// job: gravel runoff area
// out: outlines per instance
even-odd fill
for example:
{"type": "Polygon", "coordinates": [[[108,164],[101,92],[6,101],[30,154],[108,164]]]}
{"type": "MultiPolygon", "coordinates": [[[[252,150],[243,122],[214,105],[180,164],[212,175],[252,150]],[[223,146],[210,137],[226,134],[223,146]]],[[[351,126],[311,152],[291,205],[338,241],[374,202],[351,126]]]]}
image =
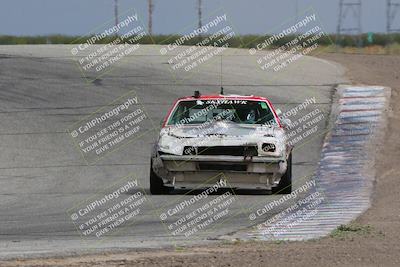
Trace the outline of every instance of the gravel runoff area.
{"type": "Polygon", "coordinates": [[[348,69],[348,75],[354,84],[380,85],[392,88],[392,95],[387,132],[384,144],[377,148],[378,157],[376,165],[377,175],[372,207],[354,222],[354,227],[345,228],[332,236],[321,239],[304,242],[233,242],[215,246],[178,248],[166,250],[134,250],[111,254],[91,255],[72,257],[26,260],[2,262],[0,266],[148,266],[271,266],[279,264],[285,266],[309,266],[315,264],[322,266],[400,266],[399,254],[400,256],[400,206],[398,201],[400,193],[398,180],[400,173],[400,114],[399,96],[400,86],[400,56],[389,56],[334,54],[324,54],[319,57],[340,63],[348,69]]]}

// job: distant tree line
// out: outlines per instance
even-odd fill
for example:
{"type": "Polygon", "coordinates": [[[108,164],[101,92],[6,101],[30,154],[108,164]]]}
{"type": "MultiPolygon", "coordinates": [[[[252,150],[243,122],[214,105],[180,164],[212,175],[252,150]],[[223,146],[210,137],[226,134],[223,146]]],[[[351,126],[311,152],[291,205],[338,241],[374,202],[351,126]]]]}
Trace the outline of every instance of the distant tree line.
{"type": "MultiPolygon", "coordinates": [[[[395,43],[400,44],[400,33],[394,33],[392,34],[373,34],[351,35],[343,35],[338,38],[334,35],[323,36],[318,39],[317,43],[322,46],[337,45],[344,47],[363,47],[376,45],[383,46],[389,45],[395,43]]],[[[37,36],[18,36],[0,35],[0,45],[31,44],[69,44],[84,43],[92,36],[71,36],[59,35],[37,36]]],[[[257,44],[270,37],[269,35],[241,35],[229,39],[226,43],[229,43],[229,47],[242,48],[253,48],[257,46],[257,44]]],[[[140,39],[139,43],[144,44],[166,44],[173,43],[183,36],[179,35],[155,35],[153,36],[145,36],[140,39]]],[[[279,40],[274,42],[271,48],[275,48],[285,44],[297,37],[293,35],[291,36],[287,36],[279,40]]],[[[184,45],[194,45],[204,40],[208,36],[201,36],[185,41],[184,45]]],[[[109,36],[96,43],[101,44],[110,43],[118,37],[116,36],[109,36]]]]}

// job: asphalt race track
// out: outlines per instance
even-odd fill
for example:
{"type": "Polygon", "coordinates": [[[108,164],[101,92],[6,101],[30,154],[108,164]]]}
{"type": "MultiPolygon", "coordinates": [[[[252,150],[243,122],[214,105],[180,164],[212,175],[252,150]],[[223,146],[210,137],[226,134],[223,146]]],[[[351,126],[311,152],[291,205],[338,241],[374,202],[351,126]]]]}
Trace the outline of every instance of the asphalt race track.
{"type": "MultiPolygon", "coordinates": [[[[148,195],[150,151],[158,132],[154,130],[92,164],[86,164],[66,131],[71,125],[128,92],[134,90],[152,122],[157,126],[175,99],[182,96],[192,95],[194,90],[199,90],[203,93],[219,93],[221,57],[216,57],[193,71],[172,71],[166,57],[159,54],[160,46],[143,46],[132,55],[117,63],[111,71],[99,78],[91,77],[88,83],[70,53],[70,45],[36,46],[0,46],[0,252],[0,257],[9,257],[39,253],[56,253],[108,248],[151,247],[211,242],[221,236],[250,227],[247,210],[274,200],[279,196],[261,194],[257,192],[237,192],[237,199],[231,208],[235,211],[245,211],[242,215],[226,220],[211,230],[188,237],[170,235],[161,222],[157,210],[165,204],[191,197],[180,191],[168,196],[146,196],[152,204],[143,209],[136,224],[123,226],[106,239],[85,238],[80,235],[67,212],[78,203],[94,196],[121,178],[133,174],[148,195]]],[[[280,72],[264,71],[257,66],[256,59],[248,54],[247,50],[229,49],[222,56],[222,81],[226,94],[254,94],[268,97],[276,107],[285,111],[302,103],[309,98],[315,97],[317,104],[309,105],[308,110],[319,108],[325,115],[317,134],[299,144],[293,154],[294,164],[293,172],[295,188],[301,185],[300,178],[311,176],[317,167],[324,136],[330,122],[329,117],[334,87],[338,84],[345,83],[344,70],[338,65],[316,58],[304,57],[280,72]]],[[[265,214],[265,220],[273,214],[265,214]]]]}

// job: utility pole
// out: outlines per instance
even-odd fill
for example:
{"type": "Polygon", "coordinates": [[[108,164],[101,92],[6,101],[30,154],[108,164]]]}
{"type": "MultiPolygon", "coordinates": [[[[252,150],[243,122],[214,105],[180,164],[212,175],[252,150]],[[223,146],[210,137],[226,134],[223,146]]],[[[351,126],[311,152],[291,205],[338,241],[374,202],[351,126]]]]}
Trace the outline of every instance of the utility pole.
{"type": "Polygon", "coordinates": [[[299,8],[298,4],[298,0],[295,0],[295,23],[299,22],[298,21],[299,8]]]}
{"type": "Polygon", "coordinates": [[[202,26],[202,0],[198,0],[198,28],[201,28],[202,26]]]}
{"type": "Polygon", "coordinates": [[[153,0],[148,0],[148,29],[149,35],[152,35],[153,31],[152,29],[153,25],[152,19],[153,11],[154,7],[153,0]]]}
{"type": "Polygon", "coordinates": [[[354,34],[358,35],[359,39],[358,41],[358,45],[361,46],[361,37],[362,29],[361,25],[362,11],[362,5],[361,0],[339,0],[339,15],[338,19],[337,30],[336,43],[338,44],[340,38],[342,34],[354,34]],[[353,21],[352,25],[346,25],[346,19],[351,16],[353,21]]]}
{"type": "Polygon", "coordinates": [[[119,22],[118,9],[118,0],[114,0],[114,10],[115,22],[115,26],[117,26],[119,22]]]}

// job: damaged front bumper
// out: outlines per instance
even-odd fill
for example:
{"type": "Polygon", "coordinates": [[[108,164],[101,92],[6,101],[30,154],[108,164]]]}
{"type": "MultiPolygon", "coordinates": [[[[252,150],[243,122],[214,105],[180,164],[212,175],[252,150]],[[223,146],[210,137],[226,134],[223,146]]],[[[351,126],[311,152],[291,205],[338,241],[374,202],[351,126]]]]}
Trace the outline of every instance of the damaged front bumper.
{"type": "Polygon", "coordinates": [[[217,155],[179,155],[163,154],[157,156],[154,166],[154,171],[163,179],[165,186],[169,186],[177,188],[193,188],[206,187],[221,179],[221,173],[231,188],[249,189],[265,189],[269,190],[278,185],[281,177],[286,172],[287,166],[287,161],[285,157],[251,156],[253,157],[217,155]]]}

